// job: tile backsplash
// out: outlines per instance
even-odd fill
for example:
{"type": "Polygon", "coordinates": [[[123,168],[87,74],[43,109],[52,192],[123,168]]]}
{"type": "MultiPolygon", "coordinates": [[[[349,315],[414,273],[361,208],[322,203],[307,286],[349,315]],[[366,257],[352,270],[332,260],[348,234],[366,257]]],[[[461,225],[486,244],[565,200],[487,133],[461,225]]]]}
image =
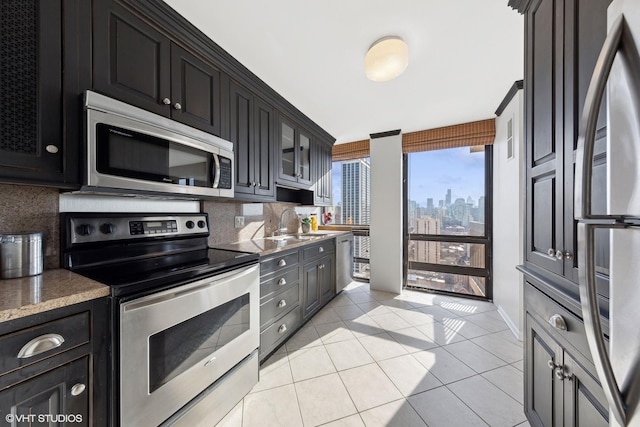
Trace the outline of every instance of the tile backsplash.
{"type": "Polygon", "coordinates": [[[0,184],[0,233],[43,232],[44,246],[44,269],[51,269],[60,267],[59,252],[59,191],[53,188],[4,184],[0,184]]]}
{"type": "MultiPolygon", "coordinates": [[[[0,233],[43,232],[44,238],[44,269],[60,268],[59,239],[59,211],[86,211],[82,207],[87,205],[102,211],[139,211],[128,206],[124,206],[112,197],[96,198],[91,200],[74,195],[60,195],[59,190],[54,188],[5,184],[0,184],[0,233]],[[96,202],[100,202],[99,208],[94,206],[96,202]]],[[[284,215],[282,225],[291,233],[300,231],[300,219],[313,213],[320,215],[321,208],[297,205],[289,203],[245,203],[234,201],[206,201],[201,203],[201,211],[209,214],[211,234],[209,240],[211,246],[218,244],[261,238],[265,236],[271,236],[278,228],[281,215],[286,209],[294,209],[296,216],[290,211],[284,215]],[[244,227],[235,228],[235,216],[244,216],[244,227]]],[[[138,203],[154,211],[198,211],[197,204],[176,207],[172,205],[158,207],[158,202],[138,198],[138,203]]]]}
{"type": "Polygon", "coordinates": [[[278,228],[281,215],[286,209],[294,209],[296,215],[288,212],[283,217],[283,226],[291,233],[299,231],[300,227],[299,218],[315,213],[319,215],[321,208],[303,206],[287,203],[243,203],[234,201],[230,202],[206,202],[202,203],[202,211],[209,214],[211,233],[209,240],[209,245],[214,246],[218,244],[261,238],[267,236],[271,236],[278,228]],[[244,216],[245,225],[240,228],[235,228],[235,216],[244,216]]]}

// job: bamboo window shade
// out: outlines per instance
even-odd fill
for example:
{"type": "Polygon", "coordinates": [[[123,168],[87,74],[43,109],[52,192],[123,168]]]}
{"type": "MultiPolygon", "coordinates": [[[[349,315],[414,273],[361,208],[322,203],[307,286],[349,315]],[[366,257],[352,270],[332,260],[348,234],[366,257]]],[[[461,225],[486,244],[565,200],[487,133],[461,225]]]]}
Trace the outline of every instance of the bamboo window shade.
{"type": "MultiPolygon", "coordinates": [[[[475,147],[494,144],[495,136],[495,118],[420,131],[402,134],[402,148],[404,153],[419,152],[468,146],[475,147]]],[[[333,162],[365,158],[370,156],[370,140],[362,140],[348,143],[334,145],[332,151],[332,158],[333,162]]]]}
{"type": "Polygon", "coordinates": [[[495,119],[490,119],[443,127],[428,130],[406,133],[402,135],[402,148],[404,153],[419,152],[460,147],[493,145],[495,137],[495,119]]]}
{"type": "Polygon", "coordinates": [[[370,156],[370,139],[346,143],[333,145],[332,152],[332,161],[342,161],[366,158],[370,156]]]}

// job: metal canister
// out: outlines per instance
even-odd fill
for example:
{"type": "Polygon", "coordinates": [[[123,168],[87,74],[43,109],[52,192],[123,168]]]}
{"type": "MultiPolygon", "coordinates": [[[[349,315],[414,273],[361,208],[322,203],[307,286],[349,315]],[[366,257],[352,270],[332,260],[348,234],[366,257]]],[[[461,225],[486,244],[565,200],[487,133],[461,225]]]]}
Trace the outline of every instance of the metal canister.
{"type": "Polygon", "coordinates": [[[40,231],[30,233],[0,234],[0,278],[5,279],[16,278],[41,274],[43,270],[43,235],[40,231]]]}

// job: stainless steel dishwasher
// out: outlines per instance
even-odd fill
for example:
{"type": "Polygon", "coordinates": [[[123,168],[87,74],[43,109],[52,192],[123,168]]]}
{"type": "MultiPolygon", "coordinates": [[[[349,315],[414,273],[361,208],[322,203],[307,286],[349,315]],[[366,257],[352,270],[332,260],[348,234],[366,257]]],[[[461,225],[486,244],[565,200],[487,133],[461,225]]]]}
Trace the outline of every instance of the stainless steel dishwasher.
{"type": "Polygon", "coordinates": [[[353,272],[353,235],[352,233],[341,235],[336,237],[336,293],[338,293],[344,289],[352,280],[353,272]]]}

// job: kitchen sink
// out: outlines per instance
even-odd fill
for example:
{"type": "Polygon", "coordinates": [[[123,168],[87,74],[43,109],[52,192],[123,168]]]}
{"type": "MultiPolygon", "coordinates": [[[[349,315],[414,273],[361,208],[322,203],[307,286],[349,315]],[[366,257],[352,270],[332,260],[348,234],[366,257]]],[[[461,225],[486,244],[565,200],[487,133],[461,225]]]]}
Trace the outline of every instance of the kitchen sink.
{"type": "Polygon", "coordinates": [[[279,236],[264,237],[265,241],[266,240],[283,241],[291,239],[295,239],[297,237],[294,235],[277,235],[279,236]]]}

